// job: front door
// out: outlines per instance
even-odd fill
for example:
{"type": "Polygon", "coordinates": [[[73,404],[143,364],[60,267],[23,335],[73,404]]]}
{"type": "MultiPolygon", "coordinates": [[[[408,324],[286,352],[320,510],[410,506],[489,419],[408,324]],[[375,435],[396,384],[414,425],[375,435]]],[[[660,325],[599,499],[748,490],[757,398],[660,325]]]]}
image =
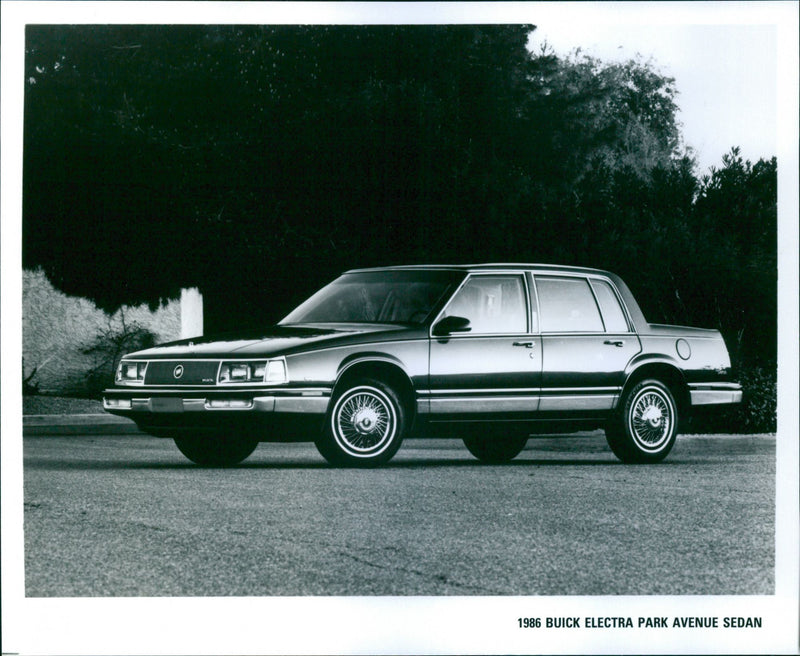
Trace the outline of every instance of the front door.
{"type": "Polygon", "coordinates": [[[527,280],[523,273],[508,273],[474,274],[468,277],[445,308],[440,318],[451,316],[464,317],[470,321],[469,331],[454,333],[445,337],[432,337],[430,342],[429,409],[431,421],[494,421],[531,419],[538,408],[542,360],[540,339],[531,329],[531,315],[527,280]]]}

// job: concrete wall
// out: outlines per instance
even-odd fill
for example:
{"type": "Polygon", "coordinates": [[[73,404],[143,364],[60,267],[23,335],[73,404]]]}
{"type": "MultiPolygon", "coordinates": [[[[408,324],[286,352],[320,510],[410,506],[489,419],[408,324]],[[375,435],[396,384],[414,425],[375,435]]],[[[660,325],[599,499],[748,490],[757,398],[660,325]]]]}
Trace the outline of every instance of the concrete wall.
{"type": "Polygon", "coordinates": [[[190,288],[188,289],[182,289],[180,303],[181,329],[180,338],[188,338],[200,336],[204,335],[204,315],[203,296],[197,288],[190,288]]]}
{"type": "Polygon", "coordinates": [[[50,394],[72,394],[80,392],[87,372],[97,363],[94,357],[83,353],[82,349],[89,347],[101,331],[121,328],[123,315],[127,326],[135,322],[154,333],[157,343],[181,338],[181,318],[180,303],[176,298],[152,311],[146,305],[124,306],[111,316],[85,298],[71,297],[55,289],[41,270],[23,271],[23,306],[22,310],[23,376],[28,376],[36,366],[37,372],[31,383],[37,384],[40,392],[50,394]]]}

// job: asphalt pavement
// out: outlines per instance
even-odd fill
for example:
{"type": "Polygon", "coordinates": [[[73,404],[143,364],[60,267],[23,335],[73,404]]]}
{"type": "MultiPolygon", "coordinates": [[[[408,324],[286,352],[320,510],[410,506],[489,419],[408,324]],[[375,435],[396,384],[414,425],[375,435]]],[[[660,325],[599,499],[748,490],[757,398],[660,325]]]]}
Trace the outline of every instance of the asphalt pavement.
{"type": "Polygon", "coordinates": [[[681,437],[666,462],[653,466],[621,465],[606,446],[602,433],[533,440],[513,463],[488,467],[475,461],[458,440],[408,440],[390,464],[370,471],[330,468],[311,444],[263,444],[241,466],[229,469],[199,468],[186,461],[170,440],[126,433],[41,433],[43,421],[27,424],[24,445],[25,575],[27,596],[506,595],[770,594],[774,591],[775,436],[681,437]]]}
{"type": "Polygon", "coordinates": [[[74,435],[97,434],[132,434],[141,433],[133,420],[105,413],[100,414],[63,414],[23,415],[23,431],[25,435],[74,435]]]}

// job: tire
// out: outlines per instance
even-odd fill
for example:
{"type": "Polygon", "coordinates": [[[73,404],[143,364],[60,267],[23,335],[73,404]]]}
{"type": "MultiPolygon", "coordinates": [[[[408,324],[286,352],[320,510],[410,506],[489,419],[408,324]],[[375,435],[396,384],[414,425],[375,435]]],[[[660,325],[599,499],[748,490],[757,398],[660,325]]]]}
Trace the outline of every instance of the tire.
{"type": "Polygon", "coordinates": [[[491,463],[497,463],[508,462],[517,456],[523,449],[527,443],[528,439],[527,435],[522,436],[504,437],[477,437],[473,436],[463,438],[464,444],[472,455],[482,462],[491,463]]]}
{"type": "Polygon", "coordinates": [[[324,433],[316,442],[317,449],[329,463],[336,465],[367,467],[383,464],[389,461],[398,450],[406,432],[407,412],[397,393],[389,386],[378,380],[364,379],[354,382],[336,396],[326,422],[324,433]]]}
{"type": "Polygon", "coordinates": [[[658,380],[648,379],[635,384],[625,396],[620,406],[620,410],[605,429],[608,444],[616,456],[625,463],[656,463],[664,459],[671,450],[676,440],[679,421],[677,405],[669,388],[658,380]]]}
{"type": "Polygon", "coordinates": [[[227,467],[238,464],[252,454],[259,442],[257,438],[212,434],[187,434],[173,437],[174,442],[183,455],[200,466],[227,467]]]}

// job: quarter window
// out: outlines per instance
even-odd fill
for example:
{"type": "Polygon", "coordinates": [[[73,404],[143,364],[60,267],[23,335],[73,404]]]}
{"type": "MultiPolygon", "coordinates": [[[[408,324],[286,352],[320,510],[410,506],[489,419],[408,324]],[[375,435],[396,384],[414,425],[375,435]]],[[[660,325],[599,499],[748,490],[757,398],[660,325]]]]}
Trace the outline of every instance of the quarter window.
{"type": "Polygon", "coordinates": [[[603,332],[604,328],[598,307],[588,282],[585,278],[571,277],[544,277],[536,276],[536,284],[540,307],[542,332],[603,332]]]}
{"type": "Polygon", "coordinates": [[[629,332],[629,327],[625,315],[621,307],[617,297],[609,283],[601,280],[592,280],[591,283],[601,309],[605,326],[606,332],[629,332]]]}
{"type": "Polygon", "coordinates": [[[522,277],[515,275],[496,276],[492,275],[478,275],[470,277],[456,294],[445,309],[443,316],[459,316],[469,319],[471,328],[470,334],[490,334],[523,333],[527,332],[527,304],[525,298],[525,289],[522,277]]]}

